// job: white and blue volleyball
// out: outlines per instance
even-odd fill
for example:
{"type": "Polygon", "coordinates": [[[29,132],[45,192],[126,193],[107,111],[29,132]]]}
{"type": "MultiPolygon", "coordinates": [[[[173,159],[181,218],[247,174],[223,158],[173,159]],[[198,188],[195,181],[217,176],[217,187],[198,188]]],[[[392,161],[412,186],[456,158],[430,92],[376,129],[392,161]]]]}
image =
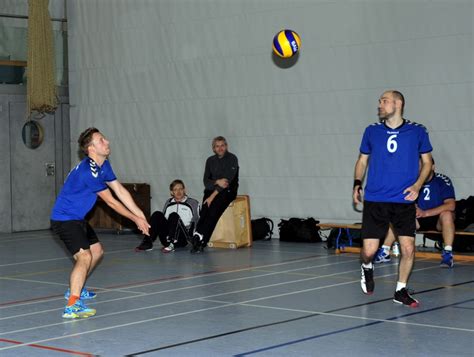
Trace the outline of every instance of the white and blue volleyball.
{"type": "Polygon", "coordinates": [[[283,29],[277,33],[274,37],[273,42],[273,50],[276,55],[283,58],[289,58],[295,55],[299,51],[301,44],[301,40],[299,35],[294,31],[287,29],[283,29]]]}

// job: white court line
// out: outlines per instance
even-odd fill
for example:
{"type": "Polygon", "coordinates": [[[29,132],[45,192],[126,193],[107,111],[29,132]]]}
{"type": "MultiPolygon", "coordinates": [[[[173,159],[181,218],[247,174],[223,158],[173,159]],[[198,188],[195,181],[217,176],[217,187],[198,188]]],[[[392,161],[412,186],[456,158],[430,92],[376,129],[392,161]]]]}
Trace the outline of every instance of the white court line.
{"type": "Polygon", "coordinates": [[[9,243],[13,242],[14,243],[20,241],[39,239],[52,239],[55,237],[51,234],[52,235],[35,234],[23,235],[23,234],[16,237],[9,236],[9,237],[5,239],[1,239],[1,236],[0,239],[0,244],[5,243],[9,243]]]}
{"type": "Polygon", "coordinates": [[[6,245],[9,243],[16,243],[20,242],[37,240],[40,241],[40,240],[53,239],[53,237],[46,236],[42,237],[37,237],[32,236],[30,237],[25,237],[9,239],[4,240],[0,240],[0,245],[6,245]]]}
{"type": "MultiPolygon", "coordinates": [[[[67,259],[68,260],[72,260],[72,257],[68,256],[62,256],[64,257],[53,258],[40,260],[36,260],[21,262],[2,264],[1,263],[0,268],[3,267],[19,265],[30,264],[46,262],[52,261],[63,260],[67,259]]],[[[130,252],[130,249],[122,249],[120,250],[110,251],[106,251],[105,250],[104,255],[112,254],[124,252],[130,252]]]]}
{"type": "MultiPolygon", "coordinates": [[[[166,283],[170,283],[178,281],[183,281],[211,276],[212,277],[225,274],[242,272],[245,271],[256,271],[278,266],[294,264],[303,262],[307,260],[317,260],[327,258],[327,256],[319,256],[315,257],[304,258],[287,262],[279,263],[274,263],[265,265],[248,267],[227,271],[204,274],[176,279],[172,280],[167,280],[163,281],[146,283],[133,285],[133,288],[157,285],[166,283]]],[[[238,278],[227,280],[229,282],[250,279],[257,277],[279,274],[279,273],[296,271],[314,268],[316,268],[334,265],[341,264],[348,262],[352,262],[360,259],[358,258],[356,259],[349,259],[341,261],[319,265],[306,266],[302,268],[298,268],[282,271],[271,272],[269,273],[247,277],[238,278]]],[[[198,285],[199,286],[207,286],[220,283],[221,282],[214,282],[198,285]]],[[[177,289],[178,290],[185,289],[189,287],[186,287],[177,289]]],[[[168,291],[175,291],[173,289],[168,291]]]]}
{"type": "Polygon", "coordinates": [[[252,250],[257,250],[264,251],[270,253],[293,253],[304,254],[308,254],[308,251],[306,250],[297,250],[277,249],[272,249],[268,247],[252,245],[252,250]]]}
{"type": "MultiPolygon", "coordinates": [[[[328,256],[318,256],[314,257],[302,258],[301,259],[280,263],[276,263],[243,268],[220,272],[210,273],[204,273],[197,275],[169,280],[162,280],[155,282],[139,283],[130,285],[130,288],[134,288],[153,285],[159,285],[163,284],[202,278],[245,271],[254,270],[271,267],[293,264],[303,262],[309,260],[316,260],[326,258],[328,256]]],[[[51,298],[46,300],[28,302],[5,306],[0,306],[0,310],[3,309],[27,305],[40,303],[53,300],[51,298]]],[[[142,293],[140,292],[134,292],[125,288],[117,288],[109,289],[90,286],[91,289],[114,292],[114,291],[136,293],[142,293]]],[[[330,265],[339,264],[347,262],[351,262],[358,259],[351,259],[328,264],[330,265]]],[[[254,277],[245,277],[229,280],[228,282],[244,279],[250,279],[254,277]]],[[[219,283],[213,282],[215,283],[210,283],[198,285],[198,287],[208,286],[219,283]]],[[[295,269],[294,270],[304,269],[308,269],[312,267],[321,267],[317,265],[295,269]]],[[[279,272],[265,274],[259,276],[278,274],[279,272]]],[[[109,301],[114,301],[129,298],[125,297],[114,300],[109,301]]],[[[33,281],[37,283],[42,283],[42,281],[33,281]]],[[[185,289],[190,287],[176,289],[178,290],[185,289]]],[[[165,292],[176,291],[172,289],[165,292]]],[[[0,280],[7,279],[0,277],[0,280]]],[[[9,279],[17,279],[15,278],[8,278],[9,279]]],[[[293,270],[288,270],[289,272],[293,270]]]]}
{"type": "MultiPolygon", "coordinates": [[[[187,315],[200,312],[219,309],[227,307],[251,303],[257,301],[302,293],[319,290],[327,288],[350,284],[361,281],[359,279],[351,281],[309,289],[268,296],[264,298],[259,298],[238,302],[230,303],[223,305],[200,309],[148,319],[125,323],[87,331],[67,335],[63,335],[46,339],[27,342],[21,344],[0,348],[0,351],[17,348],[33,344],[38,344],[66,338],[79,336],[118,328],[131,326],[139,324],[162,320],[164,319],[187,315]]],[[[82,320],[74,321],[45,325],[38,327],[20,330],[18,332],[28,331],[34,329],[43,328],[81,321],[85,321],[86,319],[82,320]]],[[[413,270],[414,271],[418,271],[439,268],[437,265],[430,267],[413,270]]],[[[386,277],[399,274],[398,272],[391,274],[387,274],[379,277],[386,277]]],[[[185,300],[188,301],[198,300],[198,298],[185,300]]],[[[97,317],[91,317],[88,319],[94,319],[97,317]]],[[[18,331],[7,332],[10,333],[14,333],[18,331]]],[[[127,310],[130,311],[134,311],[137,309],[127,310]]],[[[369,319],[367,318],[361,317],[361,319],[369,319]]],[[[407,322],[402,322],[405,324],[410,324],[407,322]]],[[[216,296],[215,294],[208,297],[216,296]]],[[[441,329],[444,327],[439,327],[437,328],[441,329]]],[[[170,302],[165,305],[171,304],[170,302]]],[[[124,313],[123,311],[119,313],[124,313]]],[[[3,335],[7,333],[0,334],[3,335]]]]}
{"type": "MultiPolygon", "coordinates": [[[[68,283],[59,283],[55,282],[41,281],[29,279],[25,279],[4,277],[0,277],[0,280],[11,281],[16,281],[32,283],[50,285],[57,285],[65,287],[66,289],[70,287],[68,283]]],[[[6,308],[27,305],[37,303],[47,302],[57,300],[61,300],[61,298],[56,297],[47,298],[47,297],[43,299],[34,301],[4,306],[0,306],[0,310],[6,308]]],[[[90,289],[95,291],[106,292],[120,292],[134,294],[147,294],[142,292],[136,292],[131,290],[119,289],[120,288],[114,289],[109,289],[97,287],[92,287],[91,285],[90,289]]]]}
{"type": "MultiPolygon", "coordinates": [[[[359,269],[342,272],[334,273],[326,275],[302,279],[286,282],[272,284],[256,287],[237,290],[200,297],[196,297],[175,301],[132,309],[95,316],[94,318],[102,318],[126,313],[139,311],[188,302],[196,300],[211,298],[222,296],[263,289],[278,286],[318,279],[349,273],[357,272],[361,270],[359,269]]],[[[330,287],[338,286],[346,284],[351,284],[355,282],[359,282],[361,280],[355,280],[341,283],[323,286],[306,290],[297,290],[294,292],[286,293],[279,295],[274,295],[274,297],[284,296],[302,292],[319,290],[330,287]]],[[[0,336],[8,334],[27,331],[39,328],[49,327],[63,324],[64,322],[60,323],[57,323],[35,327],[12,331],[8,331],[0,333],[0,336]]],[[[1,318],[0,320],[4,320],[14,318],[49,312],[57,311],[60,309],[50,309],[37,312],[1,318]]],[[[119,298],[101,302],[104,303],[125,299],[125,298],[119,298]]],[[[415,270],[418,271],[432,269],[439,266],[423,268],[415,270]]],[[[381,277],[386,277],[398,274],[396,273],[382,275],[381,277]]],[[[158,294],[162,292],[146,294],[145,296],[150,296],[158,294]]],[[[251,300],[252,301],[258,301],[262,299],[264,300],[268,297],[251,300]]],[[[134,297],[125,297],[127,299],[136,298],[134,297]]],[[[77,320],[73,322],[84,321],[86,320],[77,320]]]]}
{"type": "MultiPolygon", "coordinates": [[[[2,240],[0,236],[0,245],[3,243],[14,243],[19,241],[45,239],[52,239],[59,240],[59,238],[52,232],[48,235],[32,233],[28,235],[24,235],[13,238],[10,235],[10,237],[3,240],[2,240]]],[[[104,235],[99,233],[100,237],[100,241],[104,241],[109,239],[111,240],[116,239],[116,236],[111,237],[105,236],[104,235]]],[[[130,235],[130,239],[131,238],[135,240],[142,237],[141,235],[130,235]]],[[[119,236],[123,239],[126,238],[124,235],[119,236]]],[[[15,234],[20,234],[18,233],[12,233],[15,234]]]]}
{"type": "MultiPolygon", "coordinates": [[[[169,289],[167,290],[149,293],[143,293],[139,297],[143,297],[157,295],[167,293],[198,288],[244,280],[270,276],[308,269],[317,268],[333,265],[340,264],[340,262],[336,263],[333,263],[321,265],[317,265],[301,268],[292,269],[284,271],[263,274],[254,276],[231,279],[223,281],[189,286],[185,287],[169,289]]],[[[61,309],[52,309],[44,310],[0,318],[0,321],[15,318],[35,315],[50,312],[54,312],[61,309]]],[[[90,303],[90,305],[96,305],[123,300],[133,299],[138,296],[127,296],[125,297],[90,303]]],[[[274,284],[275,286],[290,283],[288,282],[284,282],[282,283],[274,284]]],[[[177,303],[195,299],[196,298],[178,301],[177,303]]],[[[312,278],[299,279],[302,280],[314,279],[317,277],[310,277],[312,278]]],[[[258,289],[263,288],[266,286],[260,286],[252,289],[258,289]]],[[[334,274],[320,276],[316,278],[326,277],[334,274]]],[[[245,290],[240,290],[236,292],[242,292],[245,290]]],[[[6,306],[2,308],[7,308],[12,306],[6,306]]],[[[335,275],[343,273],[335,273],[335,275]]],[[[108,315],[100,315],[103,316],[110,316],[108,315]]],[[[272,286],[271,284],[266,287],[272,286]]],[[[53,301],[52,299],[47,301],[53,301]]],[[[23,304],[18,304],[18,306],[23,304]]]]}

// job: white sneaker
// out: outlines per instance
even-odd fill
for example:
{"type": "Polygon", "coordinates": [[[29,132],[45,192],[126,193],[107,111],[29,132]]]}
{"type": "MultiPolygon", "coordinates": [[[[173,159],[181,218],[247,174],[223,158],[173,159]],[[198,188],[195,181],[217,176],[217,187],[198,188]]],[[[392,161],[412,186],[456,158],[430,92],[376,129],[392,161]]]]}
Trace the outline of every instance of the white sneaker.
{"type": "Polygon", "coordinates": [[[174,251],[175,250],[174,245],[175,244],[171,243],[168,245],[170,246],[164,247],[160,250],[164,253],[169,253],[174,251]]]}

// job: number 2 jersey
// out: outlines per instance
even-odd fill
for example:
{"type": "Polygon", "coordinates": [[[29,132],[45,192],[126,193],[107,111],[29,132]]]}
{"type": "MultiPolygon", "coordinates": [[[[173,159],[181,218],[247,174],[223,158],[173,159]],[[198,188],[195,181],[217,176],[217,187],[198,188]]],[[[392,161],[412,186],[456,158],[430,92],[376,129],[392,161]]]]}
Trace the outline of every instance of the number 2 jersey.
{"type": "Polygon", "coordinates": [[[415,183],[419,174],[419,158],[421,154],[432,152],[432,148],[427,129],[422,125],[405,119],[400,126],[394,129],[386,126],[384,122],[374,123],[365,129],[360,148],[361,153],[369,156],[367,180],[364,196],[364,200],[375,202],[406,203],[413,203],[404,199],[406,195],[403,191],[415,183]]]}
{"type": "Polygon", "coordinates": [[[446,199],[455,199],[455,194],[454,187],[450,179],[446,176],[442,174],[435,173],[431,180],[424,183],[421,189],[417,202],[418,207],[423,210],[435,208],[442,205],[446,199]]]}

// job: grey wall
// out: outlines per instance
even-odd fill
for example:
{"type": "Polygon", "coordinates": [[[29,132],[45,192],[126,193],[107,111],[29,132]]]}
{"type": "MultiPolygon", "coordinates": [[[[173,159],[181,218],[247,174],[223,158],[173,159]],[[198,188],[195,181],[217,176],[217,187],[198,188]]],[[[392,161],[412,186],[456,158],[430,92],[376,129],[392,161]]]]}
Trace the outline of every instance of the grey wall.
{"type": "Polygon", "coordinates": [[[252,215],[273,217],[313,216],[322,220],[360,221],[360,214],[352,210],[351,195],[353,170],[363,129],[376,120],[377,99],[385,89],[394,88],[403,92],[407,98],[406,117],[426,125],[430,131],[439,170],[452,177],[460,198],[473,193],[474,164],[472,100],[473,96],[473,2],[468,0],[415,1],[273,0],[174,0],[83,0],[68,2],[72,153],[76,147],[75,138],[87,126],[98,126],[112,141],[112,164],[122,182],[150,182],[153,196],[152,208],[159,209],[168,195],[168,183],[176,177],[184,179],[192,196],[201,197],[204,160],[209,155],[211,138],[219,134],[228,137],[231,150],[239,156],[241,168],[241,192],[251,195],[252,215]],[[292,28],[302,36],[302,51],[294,66],[277,66],[271,55],[272,37],[281,28],[292,28]]]}

